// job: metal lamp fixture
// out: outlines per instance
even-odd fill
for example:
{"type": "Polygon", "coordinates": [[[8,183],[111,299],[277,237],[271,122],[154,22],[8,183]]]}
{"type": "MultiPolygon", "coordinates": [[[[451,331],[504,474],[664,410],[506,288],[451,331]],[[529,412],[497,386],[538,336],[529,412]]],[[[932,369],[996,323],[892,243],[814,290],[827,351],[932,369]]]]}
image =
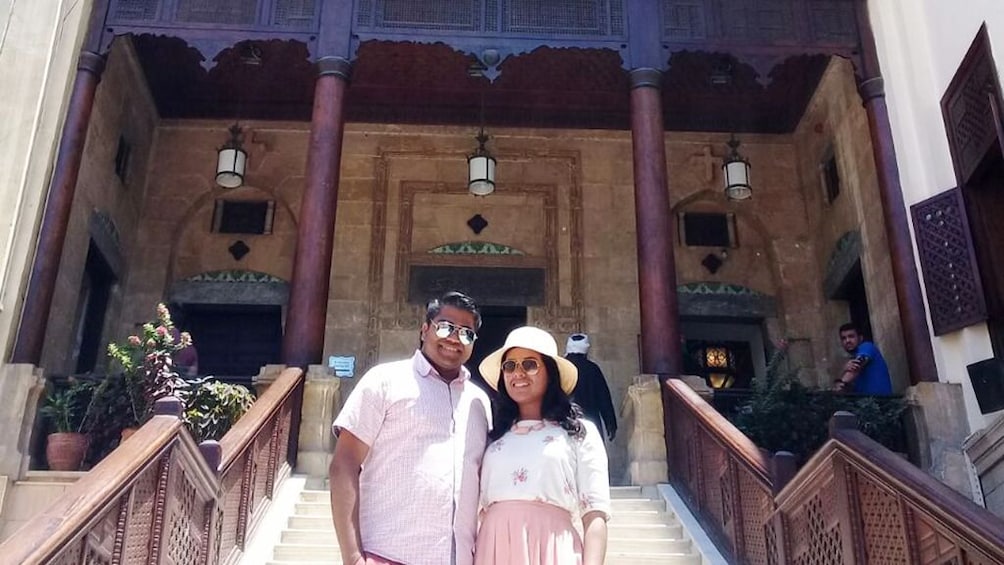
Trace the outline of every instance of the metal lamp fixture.
{"type": "Polygon", "coordinates": [[[230,138],[218,151],[218,157],[216,179],[216,183],[223,188],[236,188],[242,186],[246,169],[248,154],[243,148],[243,133],[241,127],[236,123],[229,128],[230,138]]]}
{"type": "Polygon", "coordinates": [[[478,147],[474,154],[468,156],[468,164],[469,176],[468,187],[471,194],[477,196],[486,196],[495,191],[495,178],[496,160],[486,149],[485,144],[488,139],[482,126],[478,134],[475,138],[478,142],[478,147]]]}
{"type": "Polygon", "coordinates": [[[750,171],[751,167],[748,161],[738,153],[739,142],[734,133],[728,143],[731,152],[725,157],[722,168],[725,185],[724,191],[727,198],[736,201],[749,199],[752,195],[752,189],[750,183],[750,171]]]}

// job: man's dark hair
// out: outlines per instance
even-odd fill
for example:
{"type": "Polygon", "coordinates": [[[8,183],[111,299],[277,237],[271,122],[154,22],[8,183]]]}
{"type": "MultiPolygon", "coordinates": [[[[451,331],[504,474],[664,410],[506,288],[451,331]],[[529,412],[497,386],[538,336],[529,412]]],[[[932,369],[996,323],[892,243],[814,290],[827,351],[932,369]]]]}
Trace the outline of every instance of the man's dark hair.
{"type": "Polygon", "coordinates": [[[860,329],[852,322],[841,325],[838,330],[838,333],[842,333],[846,331],[853,330],[859,335],[863,335],[860,329]]]}
{"type": "Polygon", "coordinates": [[[482,323],[480,311],[475,301],[467,295],[456,291],[452,291],[444,294],[438,298],[432,300],[428,303],[425,322],[430,322],[438,315],[445,306],[449,306],[472,313],[475,319],[475,331],[479,330],[482,323]]]}

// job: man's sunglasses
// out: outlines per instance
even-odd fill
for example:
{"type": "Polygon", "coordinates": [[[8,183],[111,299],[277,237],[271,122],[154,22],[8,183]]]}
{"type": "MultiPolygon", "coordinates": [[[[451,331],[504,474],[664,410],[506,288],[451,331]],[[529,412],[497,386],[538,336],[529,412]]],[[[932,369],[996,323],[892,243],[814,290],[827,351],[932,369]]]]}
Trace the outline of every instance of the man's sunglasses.
{"type": "Polygon", "coordinates": [[[520,361],[512,360],[507,360],[502,363],[501,368],[504,374],[511,374],[515,372],[518,366],[521,368],[523,373],[529,376],[535,375],[539,372],[541,365],[540,361],[534,358],[527,358],[520,361]]]}
{"type": "Polygon", "coordinates": [[[477,334],[474,330],[467,327],[457,325],[447,320],[440,320],[431,324],[435,329],[435,335],[441,339],[445,339],[456,332],[459,340],[461,344],[467,346],[473,344],[477,338],[477,334]]]}

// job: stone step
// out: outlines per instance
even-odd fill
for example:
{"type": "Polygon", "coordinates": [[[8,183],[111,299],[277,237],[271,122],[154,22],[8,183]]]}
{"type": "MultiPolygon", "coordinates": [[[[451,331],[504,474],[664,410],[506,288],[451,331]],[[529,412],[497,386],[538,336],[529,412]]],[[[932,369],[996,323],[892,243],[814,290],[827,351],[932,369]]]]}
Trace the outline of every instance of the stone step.
{"type": "Polygon", "coordinates": [[[633,553],[627,554],[612,554],[608,551],[605,561],[605,565],[701,565],[702,560],[700,555],[688,554],[658,553],[648,554],[633,553]]]}
{"type": "Polygon", "coordinates": [[[682,525],[675,523],[648,525],[608,524],[608,537],[611,539],[665,539],[674,540],[683,539],[683,532],[682,525]]]}
{"type": "Polygon", "coordinates": [[[300,502],[319,502],[330,503],[330,492],[326,490],[303,490],[300,495],[300,502]]]}
{"type": "MultiPolygon", "coordinates": [[[[627,513],[640,512],[644,511],[651,512],[666,512],[666,506],[664,502],[646,499],[614,499],[612,502],[612,509],[615,516],[627,513]]],[[[322,502],[300,502],[296,504],[296,514],[303,516],[331,516],[331,510],[329,502],[326,501],[322,502]]]]}
{"type": "MultiPolygon", "coordinates": [[[[274,558],[287,560],[292,558],[301,559],[329,556],[338,554],[338,546],[333,532],[286,530],[282,535],[282,542],[275,547],[274,558]]],[[[608,554],[632,553],[643,554],[667,553],[672,554],[688,554],[691,549],[691,541],[682,539],[611,538],[608,541],[608,554]]]]}
{"type": "Polygon", "coordinates": [[[301,502],[296,504],[295,509],[295,514],[302,516],[324,516],[331,517],[331,508],[330,504],[326,502],[322,503],[308,502],[301,502]]]}
{"type": "Polygon", "coordinates": [[[622,498],[648,498],[642,494],[642,486],[614,486],[610,488],[611,498],[615,499],[622,498]]]}
{"type": "Polygon", "coordinates": [[[334,545],[287,544],[280,544],[274,547],[273,559],[281,561],[327,561],[340,562],[340,555],[338,547],[334,545]]]}
{"type": "Polygon", "coordinates": [[[614,513],[625,511],[646,510],[666,511],[667,507],[665,501],[655,500],[644,498],[624,498],[622,499],[612,499],[612,508],[614,513]]]}
{"type": "Polygon", "coordinates": [[[665,512],[654,510],[641,510],[635,511],[614,512],[609,521],[609,525],[658,525],[662,524],[675,523],[676,519],[675,515],[671,512],[665,512]]]}

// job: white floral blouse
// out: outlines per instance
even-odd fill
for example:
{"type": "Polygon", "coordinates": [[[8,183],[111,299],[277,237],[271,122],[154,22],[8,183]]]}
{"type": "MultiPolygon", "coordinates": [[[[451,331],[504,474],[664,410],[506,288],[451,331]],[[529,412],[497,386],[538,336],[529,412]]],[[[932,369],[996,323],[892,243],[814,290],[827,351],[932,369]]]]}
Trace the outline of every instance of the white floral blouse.
{"type": "Polygon", "coordinates": [[[600,511],[608,520],[611,508],[607,456],[602,438],[596,426],[588,420],[580,419],[586,434],[581,440],[574,439],[556,423],[550,421],[524,420],[517,423],[512,430],[488,445],[482,464],[481,481],[481,504],[485,510],[494,502],[514,500],[545,502],[566,509],[576,519],[591,511],[600,511]]]}

